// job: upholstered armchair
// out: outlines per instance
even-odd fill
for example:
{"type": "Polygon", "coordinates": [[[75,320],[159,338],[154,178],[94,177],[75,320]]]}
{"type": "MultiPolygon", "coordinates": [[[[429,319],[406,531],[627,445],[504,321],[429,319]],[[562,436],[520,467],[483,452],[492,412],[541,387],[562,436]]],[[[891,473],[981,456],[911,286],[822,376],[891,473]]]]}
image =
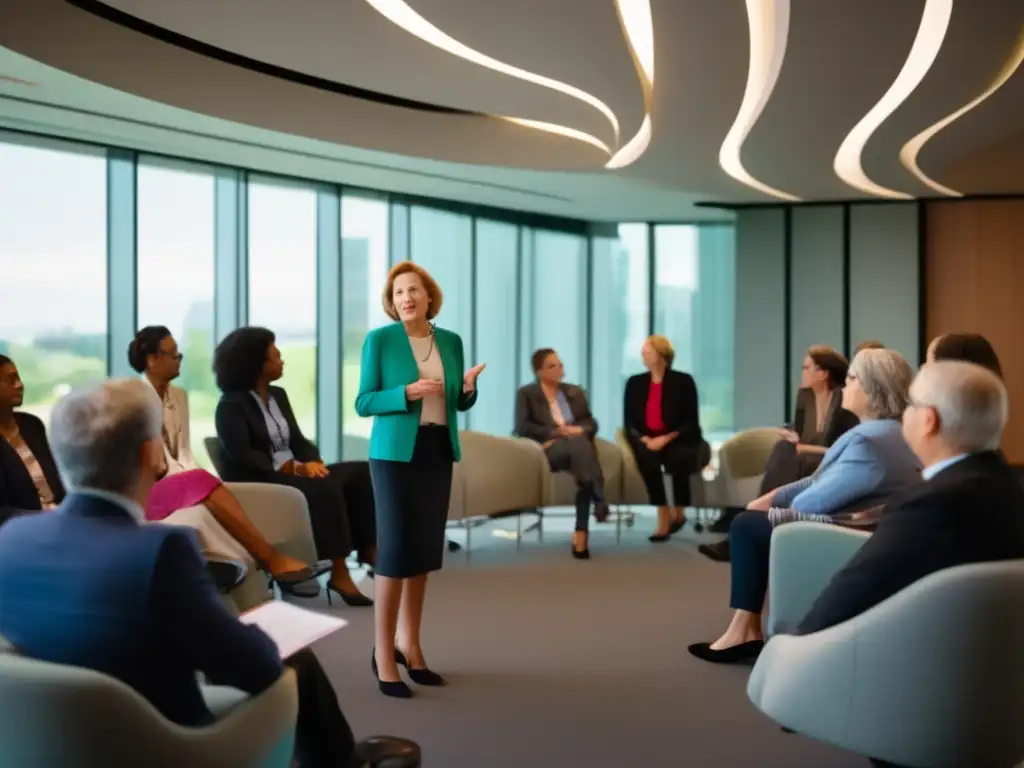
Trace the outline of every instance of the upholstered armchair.
{"type": "Polygon", "coordinates": [[[1001,768],[1019,764],[1024,755],[1024,729],[1020,728],[1020,713],[1024,706],[1024,655],[1018,651],[1024,641],[1024,560],[959,566],[931,574],[851,620],[807,636],[778,635],[769,639],[750,676],[747,693],[756,707],[777,722],[795,732],[886,763],[933,768],[1001,768]]]}
{"type": "Polygon", "coordinates": [[[218,719],[210,726],[186,728],[169,722],[144,698],[120,681],[91,670],[20,657],[0,638],[0,726],[0,742],[3,746],[3,765],[8,768],[34,768],[38,766],[60,766],[68,768],[107,768],[111,766],[145,766],[149,768],[178,768],[198,765],[207,768],[290,768],[298,703],[295,675],[290,669],[272,686],[255,698],[230,688],[209,687],[202,689],[208,705],[218,719]]]}

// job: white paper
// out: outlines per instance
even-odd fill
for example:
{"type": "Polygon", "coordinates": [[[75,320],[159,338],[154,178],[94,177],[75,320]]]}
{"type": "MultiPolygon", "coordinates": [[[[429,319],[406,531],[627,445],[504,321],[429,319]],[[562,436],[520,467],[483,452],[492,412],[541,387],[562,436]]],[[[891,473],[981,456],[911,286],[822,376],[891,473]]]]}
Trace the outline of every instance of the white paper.
{"type": "Polygon", "coordinates": [[[262,630],[275,642],[278,647],[281,658],[285,659],[316,641],[346,626],[348,622],[342,619],[297,607],[287,602],[277,600],[268,602],[241,615],[240,620],[245,624],[258,626],[262,630]]]}

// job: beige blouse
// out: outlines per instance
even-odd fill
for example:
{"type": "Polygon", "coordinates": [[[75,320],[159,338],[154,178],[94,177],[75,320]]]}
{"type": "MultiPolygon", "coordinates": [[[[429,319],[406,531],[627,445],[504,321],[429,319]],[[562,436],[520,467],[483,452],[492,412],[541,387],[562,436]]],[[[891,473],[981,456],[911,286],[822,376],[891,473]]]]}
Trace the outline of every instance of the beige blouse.
{"type": "MultiPolygon", "coordinates": [[[[440,353],[437,347],[436,340],[431,336],[421,338],[409,337],[409,339],[421,378],[444,381],[444,369],[440,353]]],[[[430,424],[447,425],[447,410],[445,397],[443,393],[439,395],[431,395],[423,398],[420,420],[420,424],[430,424]]]]}

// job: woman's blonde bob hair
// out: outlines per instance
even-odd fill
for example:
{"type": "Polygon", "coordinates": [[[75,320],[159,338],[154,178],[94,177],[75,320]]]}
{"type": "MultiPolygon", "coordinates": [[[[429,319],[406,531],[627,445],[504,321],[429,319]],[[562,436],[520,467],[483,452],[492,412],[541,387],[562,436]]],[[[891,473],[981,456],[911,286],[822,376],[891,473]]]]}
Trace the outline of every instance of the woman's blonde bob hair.
{"type": "Polygon", "coordinates": [[[407,260],[394,265],[389,272],[382,293],[382,302],[383,308],[388,317],[396,321],[401,319],[393,301],[394,283],[399,276],[410,273],[417,275],[420,279],[429,299],[426,318],[431,321],[439,314],[443,301],[443,292],[437,283],[425,269],[411,261],[407,260]]]}
{"type": "Polygon", "coordinates": [[[647,338],[646,342],[665,362],[668,367],[671,367],[675,357],[674,347],[667,337],[660,335],[652,335],[647,338]]]}

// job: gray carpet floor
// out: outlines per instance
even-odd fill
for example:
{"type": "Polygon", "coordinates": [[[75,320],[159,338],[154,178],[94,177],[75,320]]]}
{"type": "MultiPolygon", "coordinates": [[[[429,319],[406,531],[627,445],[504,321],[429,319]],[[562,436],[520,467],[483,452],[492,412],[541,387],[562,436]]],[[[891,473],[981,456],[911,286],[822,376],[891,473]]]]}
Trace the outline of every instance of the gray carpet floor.
{"type": "MultiPolygon", "coordinates": [[[[520,546],[489,526],[474,531],[471,557],[456,552],[430,583],[423,642],[430,665],[447,676],[451,685],[441,689],[416,688],[413,700],[393,700],[380,695],[370,669],[372,611],[304,601],[300,604],[332,611],[352,623],[315,646],[358,737],[384,732],[411,738],[421,743],[425,768],[486,768],[730,766],[868,766],[867,760],[796,735],[786,734],[752,707],[744,694],[749,668],[718,667],[689,657],[687,643],[715,639],[728,621],[728,566],[708,561],[695,551],[701,537],[687,529],[667,544],[648,544],[651,521],[641,520],[616,543],[614,529],[606,524],[591,535],[592,561],[574,561],[569,554],[568,522],[546,522],[543,544],[528,533],[520,546]]],[[[360,588],[372,595],[372,581],[363,581],[360,588]]]]}

